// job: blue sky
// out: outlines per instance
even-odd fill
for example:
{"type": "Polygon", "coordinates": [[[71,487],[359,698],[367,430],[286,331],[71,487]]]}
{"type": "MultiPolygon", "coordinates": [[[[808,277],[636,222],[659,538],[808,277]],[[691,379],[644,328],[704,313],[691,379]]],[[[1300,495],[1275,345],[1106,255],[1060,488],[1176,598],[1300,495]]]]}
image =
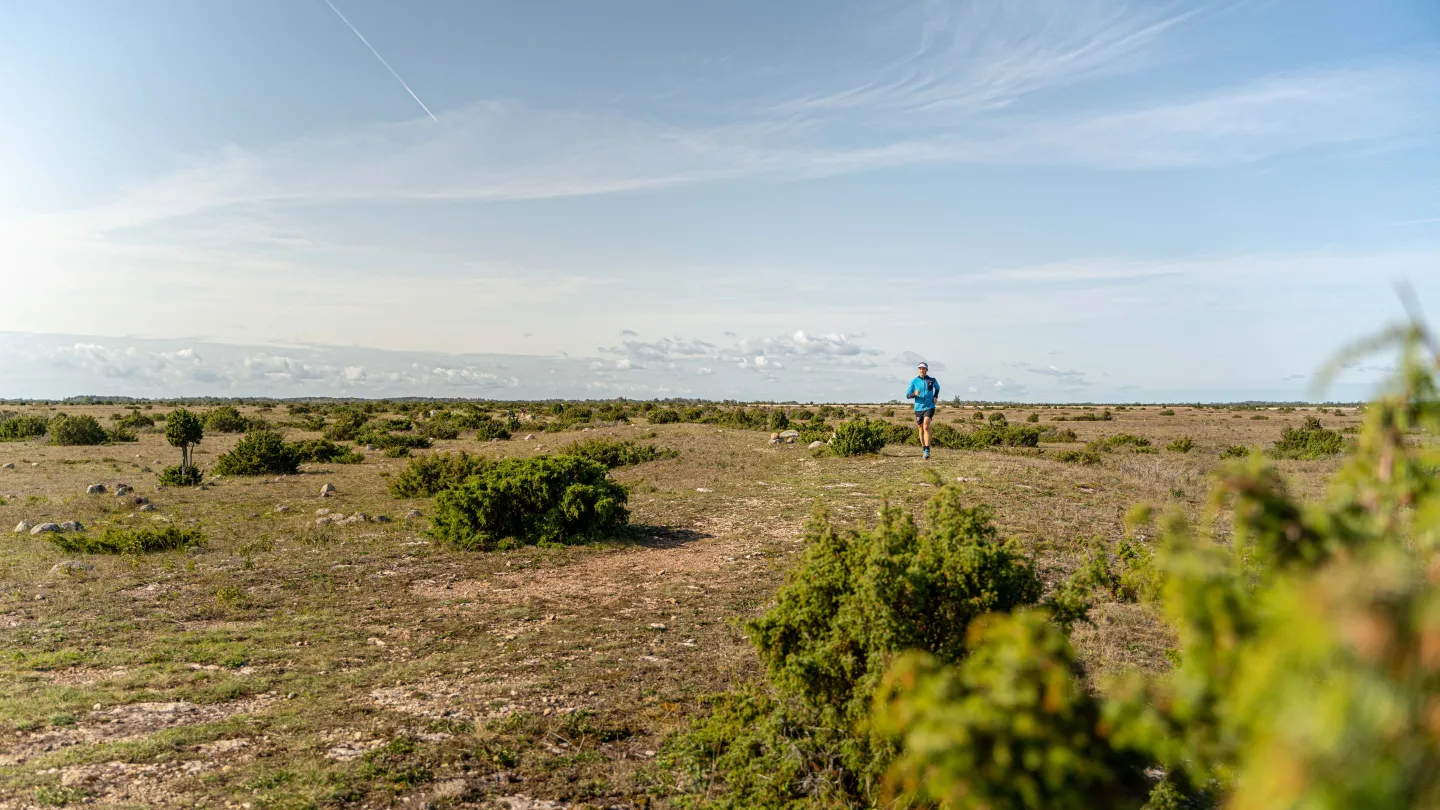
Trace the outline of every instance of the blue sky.
{"type": "MultiPolygon", "coordinates": [[[[428,115],[323,0],[63,0],[0,4],[0,284],[0,398],[82,394],[602,396],[881,401],[899,396],[918,356],[929,358],[949,397],[1061,401],[1291,399],[1311,394],[1310,375],[1341,346],[1399,316],[1392,281],[1407,277],[1433,311],[1440,305],[1440,11],[1434,0],[1167,3],[1112,0],[786,2],[334,2],[435,115],[428,115]]],[[[1384,360],[1350,369],[1326,397],[1362,397],[1385,370],[1384,360]]]]}

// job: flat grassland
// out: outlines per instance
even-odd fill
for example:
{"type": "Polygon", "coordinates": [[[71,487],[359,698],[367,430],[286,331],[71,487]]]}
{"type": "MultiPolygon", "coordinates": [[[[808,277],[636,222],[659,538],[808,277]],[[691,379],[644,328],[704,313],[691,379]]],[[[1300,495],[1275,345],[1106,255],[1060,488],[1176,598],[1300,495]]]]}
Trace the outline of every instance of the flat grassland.
{"type": "MultiPolygon", "coordinates": [[[[1228,445],[1266,446],[1314,412],[1151,407],[1113,410],[1113,421],[1063,422],[1082,441],[1128,432],[1151,440],[1151,452],[1116,451],[1096,465],[1062,464],[1055,456],[1079,443],[980,452],[937,449],[928,463],[914,446],[887,446],[878,456],[819,456],[800,444],[770,445],[768,433],[694,424],[623,424],[502,441],[438,440],[435,448],[509,457],[556,451],[578,438],[629,438],[678,451],[678,456],[613,471],[631,490],[633,536],[607,544],[480,553],[449,550],[425,536],[432,500],[394,500],[388,482],[408,462],[371,452],[361,465],[307,464],[297,476],[218,479],[204,488],[157,489],[156,472],[180,459],[159,432],[142,432],[137,443],[68,448],[35,441],[0,443],[0,525],[6,532],[0,546],[0,807],[97,803],[113,806],[286,808],[339,806],[662,807],[670,803],[654,756],[668,736],[705,709],[704,698],[761,674],[738,622],[762,612],[801,550],[800,529],[817,502],[839,523],[872,522],[883,497],[918,512],[940,482],[960,482],[974,502],[993,505],[1001,530],[1028,548],[1051,583],[1075,566],[1093,538],[1118,539],[1127,509],[1138,501],[1205,519],[1209,474],[1228,445]],[[203,548],[141,555],[68,555],[40,536],[8,531],[20,522],[79,520],[88,527],[172,525],[204,532],[203,548]],[[318,510],[394,519],[318,526],[318,510]],[[1181,435],[1195,440],[1186,454],[1164,448],[1181,435]],[[153,500],[154,511],[137,511],[134,494],[153,500]],[[112,495],[121,482],[136,488],[130,497],[112,495]],[[67,571],[65,559],[94,567],[67,571]],[[112,492],[85,494],[97,482],[112,492]]],[[[1074,640],[1094,677],[1129,666],[1164,669],[1168,631],[1145,605],[1103,603],[1074,640]]],[[[1278,462],[1297,492],[1319,495],[1337,460],[1278,462]]],[[[1012,425],[1038,411],[1042,425],[1095,408],[1007,408],[1012,425]]],[[[207,469],[239,436],[207,434],[195,457],[207,469]]],[[[1353,410],[1321,417],[1337,430],[1359,423],[1353,410]]],[[[938,420],[971,424],[971,410],[945,406],[938,420]]],[[[115,407],[63,407],[105,420],[115,407]]],[[[48,416],[55,410],[31,405],[20,410],[48,416]]],[[[883,406],[849,407],[879,417],[883,406]]],[[[291,428],[291,441],[319,436],[291,428]]]]}

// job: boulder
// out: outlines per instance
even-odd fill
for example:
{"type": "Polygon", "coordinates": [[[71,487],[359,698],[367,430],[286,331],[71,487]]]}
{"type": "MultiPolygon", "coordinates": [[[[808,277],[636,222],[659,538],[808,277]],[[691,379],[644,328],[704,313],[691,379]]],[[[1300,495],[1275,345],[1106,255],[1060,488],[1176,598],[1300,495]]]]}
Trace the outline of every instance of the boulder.
{"type": "Polygon", "coordinates": [[[88,494],[104,494],[107,490],[104,484],[92,484],[87,487],[86,492],[88,494]]]}
{"type": "Polygon", "coordinates": [[[115,497],[120,498],[124,497],[133,490],[127,485],[121,484],[116,487],[115,493],[115,497]]]}
{"type": "Polygon", "coordinates": [[[527,434],[524,438],[523,440],[530,441],[528,440],[532,440],[535,438],[534,434],[527,434]]]}
{"type": "Polygon", "coordinates": [[[84,526],[81,522],[74,520],[68,520],[60,523],[60,528],[65,531],[81,532],[85,530],[84,526]]]}
{"type": "Polygon", "coordinates": [[[411,509],[406,513],[405,517],[408,519],[420,518],[422,515],[421,511],[417,509],[411,509]]]}
{"type": "Polygon", "coordinates": [[[367,444],[364,449],[367,451],[373,452],[377,450],[376,446],[372,444],[367,444]]]}
{"type": "Polygon", "coordinates": [[[818,440],[812,442],[808,445],[808,449],[813,450],[821,448],[825,446],[825,442],[818,440]]]}
{"type": "Polygon", "coordinates": [[[773,446],[773,445],[777,445],[781,443],[781,440],[777,437],[772,436],[769,440],[769,444],[773,446]]]}
{"type": "Polygon", "coordinates": [[[29,522],[22,520],[16,526],[13,531],[15,533],[24,533],[31,530],[31,525],[29,522]]]}
{"type": "Polygon", "coordinates": [[[58,563],[51,567],[49,573],[52,575],[74,575],[92,573],[96,570],[96,565],[86,562],[70,560],[66,560],[58,563]]]}
{"type": "Polygon", "coordinates": [[[154,504],[147,502],[142,504],[137,508],[141,512],[151,512],[157,510],[154,504]]]}
{"type": "Polygon", "coordinates": [[[318,516],[322,516],[330,514],[332,510],[328,508],[321,508],[316,510],[315,514],[318,516]]]}
{"type": "Polygon", "coordinates": [[[61,525],[52,522],[48,522],[37,525],[30,529],[30,535],[39,535],[45,533],[57,533],[61,531],[61,525]]]}
{"type": "Polygon", "coordinates": [[[277,513],[284,513],[290,511],[290,507],[283,505],[277,505],[274,510],[277,513]]]}
{"type": "Polygon", "coordinates": [[[0,469],[10,470],[15,468],[14,462],[8,462],[3,465],[0,465],[0,469]]]}
{"type": "Polygon", "coordinates": [[[316,526],[323,526],[328,525],[334,521],[334,518],[330,516],[322,516],[324,517],[317,518],[315,522],[316,526]]]}
{"type": "Polygon", "coordinates": [[[794,439],[799,437],[800,435],[799,431],[791,429],[779,433],[778,436],[782,439],[794,439]]]}
{"type": "Polygon", "coordinates": [[[132,505],[141,506],[150,503],[149,499],[143,496],[135,496],[132,501],[132,505]]]}
{"type": "Polygon", "coordinates": [[[337,492],[337,488],[331,483],[327,482],[320,488],[320,497],[327,497],[336,492],[337,492]]]}
{"type": "Polygon", "coordinates": [[[391,518],[385,515],[378,515],[373,518],[374,523],[388,523],[393,522],[391,518]]]}

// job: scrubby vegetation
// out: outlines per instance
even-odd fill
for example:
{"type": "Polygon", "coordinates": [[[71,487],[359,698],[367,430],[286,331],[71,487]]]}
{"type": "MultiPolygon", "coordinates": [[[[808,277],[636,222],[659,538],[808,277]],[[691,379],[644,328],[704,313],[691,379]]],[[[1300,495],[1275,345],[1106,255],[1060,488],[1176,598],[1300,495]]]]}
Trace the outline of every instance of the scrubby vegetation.
{"type": "MultiPolygon", "coordinates": [[[[771,611],[750,628],[769,673],[771,690],[728,698],[672,748],[672,761],[698,796],[701,789],[721,806],[931,805],[956,808],[1427,807],[1440,804],[1440,739],[1433,721],[1440,689],[1435,639],[1440,638],[1440,513],[1440,448],[1406,439],[1411,430],[1440,431],[1440,403],[1433,370],[1419,361],[1420,331],[1410,330],[1399,389],[1370,408],[1355,452],[1340,471],[1326,500],[1309,505],[1296,500],[1263,455],[1228,464],[1217,480],[1214,501],[1233,510],[1233,533],[1221,539],[1175,515],[1165,521],[1159,541],[1149,548],[1127,540],[1112,554],[1100,545],[1075,577],[1055,590],[1063,605],[1085,587],[1104,586],[1120,599],[1158,599],[1180,643],[1170,672],[1128,674],[1093,692],[1056,615],[1025,608],[1039,588],[1016,587],[1025,577],[988,571],[989,593],[1023,593],[983,619],[962,614],[958,620],[933,607],[912,612],[916,565],[898,557],[918,533],[885,514],[874,534],[891,537],[860,560],[831,533],[811,531],[806,558],[771,611]],[[879,644],[898,628],[967,628],[963,640],[913,637],[900,644],[879,644]],[[879,597],[852,613],[844,595],[856,592],[879,597]],[[869,687],[878,666],[887,671],[877,687],[869,687]],[[878,585],[896,573],[905,587],[878,585]]],[[[946,531],[946,519],[932,515],[927,531],[946,531]]],[[[952,583],[945,592],[976,592],[952,583]]]]}
{"type": "Polygon", "coordinates": [[[637,465],[661,459],[678,457],[678,451],[659,448],[652,444],[641,444],[632,440],[618,440],[606,438],[592,438],[575,442],[560,451],[561,453],[591,460],[602,464],[608,469],[637,465]]]}
{"type": "Polygon", "coordinates": [[[61,413],[51,418],[46,425],[51,444],[62,445],[99,445],[110,441],[110,436],[93,416],[81,414],[76,415],[61,413]]]}
{"type": "Polygon", "coordinates": [[[194,413],[183,408],[172,411],[165,417],[165,435],[168,443],[181,450],[182,455],[181,464],[176,468],[169,468],[161,473],[161,484],[169,486],[199,484],[201,476],[199,471],[194,469],[191,456],[193,447],[203,440],[203,421],[194,413]]]}
{"type": "Polygon", "coordinates": [[[609,479],[604,464],[570,455],[544,456],[502,460],[457,486],[439,492],[430,534],[439,541],[464,550],[495,550],[521,545],[574,543],[613,537],[628,521],[627,488],[609,479]]]}
{"type": "Polygon", "coordinates": [[[203,470],[197,466],[174,465],[164,468],[158,475],[159,485],[168,487],[185,486],[196,486],[203,482],[203,470]]]}
{"type": "Polygon", "coordinates": [[[233,405],[223,405],[214,408],[207,412],[203,418],[205,430],[215,433],[241,433],[246,431],[249,426],[248,422],[233,405]]]}
{"type": "Polygon", "coordinates": [[[292,443],[290,446],[300,462],[305,463],[325,463],[354,464],[363,462],[365,457],[353,448],[338,444],[323,438],[292,443]]]}
{"type": "Polygon", "coordinates": [[[877,453],[886,445],[887,431],[884,423],[862,417],[842,423],[836,428],[833,440],[830,445],[831,453],[842,456],[852,456],[877,453]]]}
{"type": "Polygon", "coordinates": [[[21,441],[45,435],[47,428],[47,421],[39,416],[10,413],[0,413],[0,441],[6,442],[15,441],[21,441]]]}
{"type": "Polygon", "coordinates": [[[219,456],[211,467],[215,475],[253,476],[258,475],[291,474],[297,472],[301,460],[299,452],[294,445],[287,444],[276,430],[266,428],[249,430],[232,450],[219,456]]]}
{"type": "Polygon", "coordinates": [[[1313,416],[1307,416],[1299,428],[1287,428],[1283,431],[1282,436],[1274,445],[1271,452],[1277,458],[1300,459],[1316,459],[1338,454],[1344,450],[1346,440],[1340,433],[1323,427],[1318,418],[1313,416]]]}
{"type": "Polygon", "coordinates": [[[890,658],[905,650],[924,650],[946,662],[962,661],[968,648],[967,627],[980,616],[1039,604],[1043,587],[1032,562],[1013,545],[999,538],[987,508],[964,506],[959,490],[946,486],[931,502],[923,531],[908,514],[887,505],[876,528],[839,531],[822,512],[813,515],[805,531],[805,555],[767,613],[747,625],[747,631],[767,669],[769,689],[741,692],[715,702],[714,711],[671,744],[667,761],[683,775],[682,787],[702,793],[722,788],[724,807],[786,807],[810,798],[821,805],[873,804],[879,797],[882,780],[896,753],[895,738],[869,722],[870,709],[890,658]]]}
{"type": "Polygon", "coordinates": [[[115,414],[111,418],[117,428],[129,430],[140,430],[154,427],[156,421],[154,417],[137,409],[133,409],[122,414],[115,414]]]}
{"type": "Polygon", "coordinates": [[[433,497],[443,490],[457,486],[470,477],[490,469],[494,461],[488,457],[472,455],[461,451],[456,453],[434,453],[412,458],[405,468],[390,483],[389,492],[396,498],[433,497]]]}
{"type": "Polygon", "coordinates": [[[144,528],[127,529],[110,525],[98,536],[86,533],[55,533],[47,535],[47,539],[63,551],[74,553],[103,554],[138,554],[182,549],[204,545],[204,536],[198,530],[168,527],[158,529],[144,528]]]}

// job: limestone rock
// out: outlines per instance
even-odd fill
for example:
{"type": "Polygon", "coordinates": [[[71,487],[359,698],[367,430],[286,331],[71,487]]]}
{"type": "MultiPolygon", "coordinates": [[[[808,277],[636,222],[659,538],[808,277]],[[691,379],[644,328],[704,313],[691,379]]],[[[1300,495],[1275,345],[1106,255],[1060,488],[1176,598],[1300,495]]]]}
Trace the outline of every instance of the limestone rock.
{"type": "Polygon", "coordinates": [[[825,446],[825,442],[818,440],[812,442],[808,445],[808,449],[813,450],[821,448],[825,446]]]}
{"type": "Polygon", "coordinates": [[[13,530],[14,533],[24,533],[31,530],[31,525],[28,521],[21,520],[13,530]]]}
{"type": "Polygon", "coordinates": [[[81,522],[74,520],[68,520],[60,523],[60,528],[65,531],[72,531],[77,532],[86,530],[84,526],[81,522]]]}
{"type": "Polygon", "coordinates": [[[52,522],[48,522],[37,525],[30,529],[30,535],[39,535],[45,533],[57,533],[61,531],[61,525],[52,522]]]}
{"type": "Polygon", "coordinates": [[[274,510],[277,513],[284,513],[290,511],[290,507],[283,505],[277,505],[274,510]]]}
{"type": "Polygon", "coordinates": [[[406,513],[405,517],[408,519],[420,518],[422,515],[421,511],[417,509],[411,509],[406,513]]]}
{"type": "Polygon", "coordinates": [[[88,494],[104,494],[107,490],[104,484],[92,484],[87,487],[86,492],[88,494]]]}
{"type": "Polygon", "coordinates": [[[10,470],[15,468],[14,462],[8,462],[3,465],[0,465],[0,469],[10,470]]]}
{"type": "Polygon", "coordinates": [[[115,497],[120,498],[124,497],[133,490],[132,488],[125,484],[121,484],[116,487],[115,493],[115,497]]]}
{"type": "Polygon", "coordinates": [[[385,515],[378,515],[373,518],[373,522],[383,524],[392,522],[391,518],[385,515]]]}
{"type": "Polygon", "coordinates": [[[779,433],[778,437],[786,440],[798,438],[800,435],[799,431],[791,429],[779,433]]]}
{"type": "Polygon", "coordinates": [[[141,512],[151,512],[157,510],[154,504],[147,502],[142,504],[137,508],[141,512]]]}
{"type": "Polygon", "coordinates": [[[336,492],[337,492],[337,488],[331,483],[327,482],[321,487],[320,494],[321,497],[327,497],[336,492]]]}
{"type": "Polygon", "coordinates": [[[49,572],[52,575],[75,575],[80,574],[93,573],[96,569],[95,565],[87,562],[70,560],[66,560],[53,565],[49,572]]]}

